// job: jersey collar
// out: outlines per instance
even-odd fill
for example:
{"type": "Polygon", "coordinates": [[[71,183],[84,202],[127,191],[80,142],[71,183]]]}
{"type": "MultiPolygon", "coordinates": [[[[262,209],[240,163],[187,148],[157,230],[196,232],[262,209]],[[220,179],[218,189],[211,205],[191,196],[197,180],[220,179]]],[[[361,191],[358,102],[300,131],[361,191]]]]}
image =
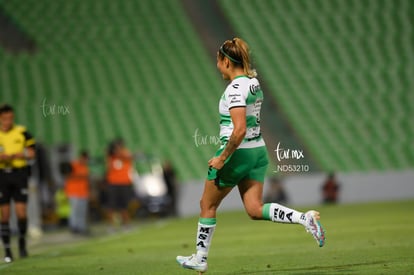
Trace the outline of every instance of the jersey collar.
{"type": "Polygon", "coordinates": [[[234,77],[233,81],[234,80],[240,78],[244,78],[242,77],[249,78],[245,75],[241,75],[234,77]]]}

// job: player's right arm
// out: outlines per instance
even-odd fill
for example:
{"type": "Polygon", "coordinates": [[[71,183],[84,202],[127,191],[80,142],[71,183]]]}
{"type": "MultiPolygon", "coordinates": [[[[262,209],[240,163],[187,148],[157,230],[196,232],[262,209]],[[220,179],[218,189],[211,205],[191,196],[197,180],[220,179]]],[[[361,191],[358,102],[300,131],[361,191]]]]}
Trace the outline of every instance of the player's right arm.
{"type": "Polygon", "coordinates": [[[246,107],[243,106],[239,107],[235,107],[230,110],[231,119],[234,126],[232,133],[224,149],[220,155],[211,159],[208,163],[210,166],[216,169],[221,169],[224,165],[225,162],[229,156],[231,156],[241,143],[246,135],[246,107]]]}

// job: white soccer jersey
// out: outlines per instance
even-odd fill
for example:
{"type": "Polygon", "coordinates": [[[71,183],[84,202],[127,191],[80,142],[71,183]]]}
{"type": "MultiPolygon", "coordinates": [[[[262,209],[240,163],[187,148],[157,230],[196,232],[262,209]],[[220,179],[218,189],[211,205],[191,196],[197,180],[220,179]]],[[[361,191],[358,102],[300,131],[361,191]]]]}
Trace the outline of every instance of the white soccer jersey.
{"type": "Polygon", "coordinates": [[[264,141],[261,136],[260,127],[260,111],[263,100],[263,92],[257,79],[255,78],[249,78],[246,76],[239,76],[234,79],[227,87],[222,96],[219,103],[220,123],[220,139],[224,145],[227,142],[234,128],[230,114],[230,109],[236,107],[246,107],[246,134],[244,139],[238,148],[253,148],[263,146],[265,145],[264,141]]]}

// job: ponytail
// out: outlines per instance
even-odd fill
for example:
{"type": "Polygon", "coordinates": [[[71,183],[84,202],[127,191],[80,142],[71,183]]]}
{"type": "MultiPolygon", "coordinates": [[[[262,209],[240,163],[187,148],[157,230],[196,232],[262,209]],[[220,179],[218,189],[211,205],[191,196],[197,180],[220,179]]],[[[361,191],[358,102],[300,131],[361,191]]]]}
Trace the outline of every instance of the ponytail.
{"type": "Polygon", "coordinates": [[[245,73],[248,77],[252,78],[257,76],[256,70],[252,68],[251,69],[250,54],[248,44],[242,39],[236,37],[231,40],[226,40],[220,48],[218,54],[222,60],[225,56],[232,62],[235,67],[242,67],[245,73]]]}

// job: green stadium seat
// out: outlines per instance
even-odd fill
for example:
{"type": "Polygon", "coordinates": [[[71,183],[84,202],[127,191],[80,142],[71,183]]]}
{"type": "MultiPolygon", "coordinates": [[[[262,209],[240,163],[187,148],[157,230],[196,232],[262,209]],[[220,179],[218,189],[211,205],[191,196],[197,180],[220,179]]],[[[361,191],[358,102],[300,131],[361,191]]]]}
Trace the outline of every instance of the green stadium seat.
{"type": "MultiPolygon", "coordinates": [[[[224,87],[215,70],[215,57],[208,56],[181,5],[173,0],[161,1],[144,1],[76,0],[60,2],[50,0],[9,0],[2,4],[6,10],[26,32],[35,38],[38,48],[35,55],[12,56],[0,49],[0,94],[2,99],[24,110],[18,117],[34,134],[48,144],[70,141],[77,147],[90,149],[92,154],[103,155],[107,142],[121,134],[132,149],[153,152],[176,163],[180,179],[204,178],[206,162],[218,147],[213,145],[195,147],[193,134],[197,128],[204,135],[218,135],[218,99],[224,87]],[[40,105],[45,98],[50,104],[70,105],[70,116],[43,117],[40,105]]],[[[410,38],[412,5],[409,0],[397,0],[394,5],[384,1],[253,1],[246,5],[220,0],[219,3],[238,34],[250,43],[260,78],[268,84],[267,98],[276,102],[316,161],[322,169],[347,171],[366,170],[403,169],[414,166],[412,138],[414,126],[409,118],[414,116],[413,79],[413,44],[410,38]]]]}
{"type": "Polygon", "coordinates": [[[406,100],[413,89],[413,78],[402,72],[412,71],[414,58],[408,58],[414,51],[413,44],[407,38],[411,29],[410,17],[412,13],[412,6],[410,0],[400,0],[395,2],[379,1],[257,1],[243,5],[229,1],[219,0],[220,4],[238,34],[249,42],[254,50],[254,56],[261,76],[271,89],[270,91],[303,142],[324,170],[337,169],[343,171],[355,171],[414,168],[414,157],[400,148],[410,148],[413,124],[409,118],[413,116],[414,100],[406,100]]]}

